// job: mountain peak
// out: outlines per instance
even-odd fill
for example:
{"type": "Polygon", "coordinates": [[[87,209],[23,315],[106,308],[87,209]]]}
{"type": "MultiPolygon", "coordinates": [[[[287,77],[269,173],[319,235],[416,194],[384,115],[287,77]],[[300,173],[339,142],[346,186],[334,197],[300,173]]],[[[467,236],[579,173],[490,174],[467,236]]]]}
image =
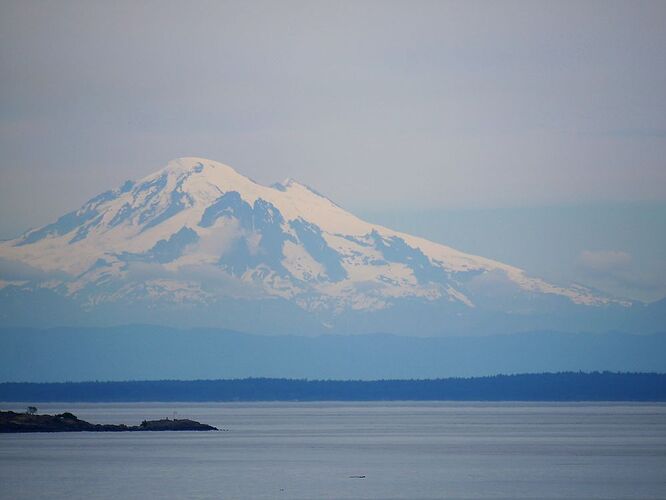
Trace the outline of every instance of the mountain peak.
{"type": "Polygon", "coordinates": [[[290,177],[288,177],[281,182],[277,182],[271,185],[271,187],[280,191],[284,192],[288,190],[293,187],[302,187],[307,189],[311,189],[310,188],[290,177]]]}
{"type": "Polygon", "coordinates": [[[500,307],[529,312],[543,302],[544,308],[568,298],[574,305],[606,305],[620,302],[578,287],[560,287],[526,275],[522,270],[361,220],[306,185],[289,178],[270,187],[256,183],[225,164],[199,157],[185,157],[172,160],[163,168],[142,179],[101,194],[47,226],[30,231],[17,240],[0,243],[0,258],[39,270],[45,278],[32,284],[38,292],[45,286],[85,307],[94,304],[133,304],[136,298],[151,308],[154,301],[171,306],[222,307],[226,301],[253,298],[284,301],[308,313],[333,317],[343,314],[386,310],[409,303],[450,311],[454,319],[473,310],[498,301],[493,294],[509,297],[500,307]]]}
{"type": "Polygon", "coordinates": [[[238,172],[230,166],[216,161],[200,157],[181,157],[169,161],[166,166],[138,181],[137,185],[144,186],[161,185],[168,196],[180,196],[180,192],[186,195],[190,201],[199,204],[209,204],[222,194],[231,191],[242,193],[252,202],[259,196],[261,191],[268,189],[238,172]]]}
{"type": "Polygon", "coordinates": [[[165,167],[153,175],[164,173],[172,173],[178,175],[186,174],[190,175],[195,174],[201,174],[208,176],[214,173],[218,174],[225,174],[240,177],[245,177],[230,166],[216,161],[200,157],[181,157],[169,161],[165,167]]]}
{"type": "Polygon", "coordinates": [[[283,181],[279,183],[275,183],[270,186],[275,189],[282,192],[295,191],[304,191],[314,195],[327,201],[332,204],[337,206],[337,204],[327,197],[311,187],[292,178],[288,177],[283,181]]]}

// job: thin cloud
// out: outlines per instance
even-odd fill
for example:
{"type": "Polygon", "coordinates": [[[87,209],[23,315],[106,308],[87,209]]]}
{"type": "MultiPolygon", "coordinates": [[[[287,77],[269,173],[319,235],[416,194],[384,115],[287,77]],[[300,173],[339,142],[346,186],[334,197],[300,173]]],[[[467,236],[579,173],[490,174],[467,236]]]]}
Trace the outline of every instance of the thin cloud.
{"type": "Polygon", "coordinates": [[[666,282],[666,269],[663,262],[656,264],[653,269],[647,269],[635,261],[628,252],[613,250],[584,250],[579,255],[576,262],[576,269],[584,280],[602,288],[611,289],[621,289],[633,291],[654,292],[663,289],[666,282]]]}

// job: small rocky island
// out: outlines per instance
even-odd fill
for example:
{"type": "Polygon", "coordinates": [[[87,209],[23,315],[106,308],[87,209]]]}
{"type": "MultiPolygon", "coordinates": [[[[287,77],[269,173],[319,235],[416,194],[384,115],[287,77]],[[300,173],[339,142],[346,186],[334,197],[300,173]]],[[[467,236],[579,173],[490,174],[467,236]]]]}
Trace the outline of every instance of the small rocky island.
{"type": "Polygon", "coordinates": [[[187,419],[166,419],[144,421],[138,426],[128,426],[124,424],[93,424],[79,419],[71,413],[67,412],[55,415],[39,415],[32,413],[18,413],[11,411],[0,411],[0,433],[54,432],[112,432],[157,431],[210,431],[219,429],[215,427],[187,419]]]}

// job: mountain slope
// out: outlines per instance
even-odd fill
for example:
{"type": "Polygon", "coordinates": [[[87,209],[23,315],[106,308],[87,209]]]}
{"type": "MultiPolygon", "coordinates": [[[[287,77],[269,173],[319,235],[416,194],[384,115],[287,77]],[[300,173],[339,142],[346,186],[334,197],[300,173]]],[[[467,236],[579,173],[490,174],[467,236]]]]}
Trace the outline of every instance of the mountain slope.
{"type": "MultiPolygon", "coordinates": [[[[79,209],[46,226],[29,231],[17,239],[0,243],[0,277],[2,314],[7,322],[13,322],[10,301],[30,300],[37,292],[66,299],[88,315],[105,307],[141,306],[154,310],[198,310],[213,309],[238,308],[237,301],[287,303],[318,324],[333,327],[360,314],[391,310],[404,303],[430,304],[453,315],[475,315],[476,310],[527,316],[565,305],[587,309],[630,307],[630,303],[610,298],[580,286],[560,287],[527,275],[518,268],[365,222],[306,186],[290,180],[269,187],[258,184],[221,163],[200,158],[183,158],[173,161],[158,172],[92,198],[79,209]]],[[[217,326],[232,326],[216,319],[217,326]]]]}

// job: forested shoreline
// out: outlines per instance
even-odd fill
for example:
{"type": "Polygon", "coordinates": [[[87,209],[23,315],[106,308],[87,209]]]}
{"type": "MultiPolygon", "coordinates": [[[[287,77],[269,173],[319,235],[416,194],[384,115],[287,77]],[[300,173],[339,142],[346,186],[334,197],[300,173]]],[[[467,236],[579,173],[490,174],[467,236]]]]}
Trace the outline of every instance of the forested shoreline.
{"type": "Polygon", "coordinates": [[[500,375],[485,377],[408,380],[321,380],[258,378],[207,380],[181,380],[37,383],[24,383],[10,382],[0,383],[0,401],[31,402],[139,402],[162,401],[222,402],[247,401],[485,401],[666,401],[666,373],[563,372],[555,373],[500,375]]]}

